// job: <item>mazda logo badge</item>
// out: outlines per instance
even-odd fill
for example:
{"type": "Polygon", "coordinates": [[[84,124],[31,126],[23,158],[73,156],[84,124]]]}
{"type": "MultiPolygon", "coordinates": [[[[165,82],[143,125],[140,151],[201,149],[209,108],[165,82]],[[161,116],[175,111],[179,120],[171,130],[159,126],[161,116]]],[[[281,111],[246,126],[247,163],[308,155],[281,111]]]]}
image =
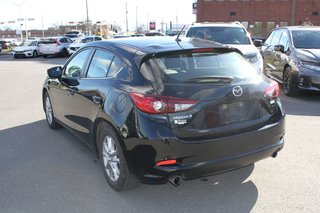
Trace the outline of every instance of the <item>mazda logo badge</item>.
{"type": "Polygon", "coordinates": [[[242,95],[243,93],[243,89],[239,86],[235,86],[232,91],[234,96],[238,97],[242,95]]]}

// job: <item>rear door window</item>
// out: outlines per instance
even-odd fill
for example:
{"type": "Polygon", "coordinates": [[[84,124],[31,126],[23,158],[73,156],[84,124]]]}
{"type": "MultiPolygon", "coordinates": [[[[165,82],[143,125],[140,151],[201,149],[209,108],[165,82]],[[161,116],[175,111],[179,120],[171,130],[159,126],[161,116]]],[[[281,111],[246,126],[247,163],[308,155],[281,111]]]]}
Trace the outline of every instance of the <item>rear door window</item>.
{"type": "Polygon", "coordinates": [[[89,67],[86,78],[99,78],[112,77],[116,75],[123,67],[123,63],[122,62],[117,56],[110,52],[105,50],[101,50],[97,49],[94,55],[89,66],[89,67]]]}

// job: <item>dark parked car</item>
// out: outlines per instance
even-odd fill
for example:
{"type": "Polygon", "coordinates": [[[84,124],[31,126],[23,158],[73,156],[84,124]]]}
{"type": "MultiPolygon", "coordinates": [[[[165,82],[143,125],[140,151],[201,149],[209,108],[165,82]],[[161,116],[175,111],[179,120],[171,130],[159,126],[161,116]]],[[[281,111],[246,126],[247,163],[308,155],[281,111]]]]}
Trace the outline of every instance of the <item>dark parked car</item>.
{"type": "Polygon", "coordinates": [[[61,125],[66,127],[88,145],[99,156],[106,179],[114,190],[124,190],[134,188],[138,182],[158,184],[170,182],[178,186],[182,179],[186,180],[215,174],[246,166],[269,156],[275,157],[284,145],[284,114],[278,96],[279,90],[278,83],[262,75],[258,75],[253,67],[241,54],[239,50],[209,41],[186,38],[177,39],[170,37],[151,37],[147,38],[137,38],[119,39],[89,43],[72,55],[63,67],[54,67],[48,70],[48,78],[45,80],[42,93],[44,110],[49,128],[56,128],[61,125]]]}
{"type": "Polygon", "coordinates": [[[261,52],[264,59],[264,73],[268,76],[282,83],[286,95],[291,96],[296,95],[299,90],[305,90],[320,91],[320,27],[302,26],[293,26],[289,27],[276,28],[269,36],[261,48],[261,52]]]}
{"type": "Polygon", "coordinates": [[[7,42],[3,40],[1,40],[0,43],[1,48],[3,49],[7,49],[8,47],[7,42]]]}
{"type": "Polygon", "coordinates": [[[159,32],[148,32],[144,34],[146,35],[144,36],[165,36],[163,33],[159,32]]]}

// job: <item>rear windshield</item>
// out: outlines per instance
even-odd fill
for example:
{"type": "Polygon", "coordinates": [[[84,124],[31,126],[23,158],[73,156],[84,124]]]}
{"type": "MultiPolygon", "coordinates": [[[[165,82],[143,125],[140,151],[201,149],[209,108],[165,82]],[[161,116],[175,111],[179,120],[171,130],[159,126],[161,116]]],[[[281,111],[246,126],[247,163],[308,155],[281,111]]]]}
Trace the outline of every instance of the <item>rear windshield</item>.
{"type": "Polygon", "coordinates": [[[57,39],[53,38],[51,39],[46,39],[41,41],[42,44],[52,44],[56,43],[57,39]]]}
{"type": "Polygon", "coordinates": [[[293,42],[295,47],[297,48],[308,49],[319,49],[320,47],[320,30],[295,30],[293,31],[292,32],[293,42]]]}
{"type": "Polygon", "coordinates": [[[204,39],[213,41],[225,44],[250,44],[250,40],[246,32],[243,28],[239,27],[229,27],[215,26],[212,26],[208,27],[194,27],[190,28],[187,34],[187,37],[190,37],[204,39]]]}
{"type": "Polygon", "coordinates": [[[199,53],[195,52],[191,52],[187,53],[177,54],[152,58],[144,62],[141,67],[142,74],[150,81],[160,81],[163,83],[212,83],[228,83],[245,79],[249,79],[257,77],[257,74],[253,66],[237,52],[218,53],[208,52],[203,52],[199,53]]]}

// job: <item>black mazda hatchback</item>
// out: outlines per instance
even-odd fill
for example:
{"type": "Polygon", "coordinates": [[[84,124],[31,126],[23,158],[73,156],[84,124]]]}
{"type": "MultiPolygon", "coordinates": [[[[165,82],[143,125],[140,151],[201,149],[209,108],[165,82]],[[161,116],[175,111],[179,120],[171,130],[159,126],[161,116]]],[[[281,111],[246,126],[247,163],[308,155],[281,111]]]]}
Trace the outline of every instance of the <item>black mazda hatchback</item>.
{"type": "Polygon", "coordinates": [[[42,93],[44,110],[49,127],[53,129],[64,126],[87,144],[99,157],[107,181],[112,188],[119,191],[134,188],[139,182],[158,184],[170,182],[176,186],[183,180],[198,178],[219,173],[246,166],[270,156],[275,157],[284,146],[284,119],[285,115],[278,97],[279,91],[278,83],[256,73],[254,68],[236,49],[216,43],[197,39],[163,37],[120,39],[90,43],[79,50],[69,59],[63,67],[54,67],[47,70],[48,76],[44,83],[42,93]]]}

